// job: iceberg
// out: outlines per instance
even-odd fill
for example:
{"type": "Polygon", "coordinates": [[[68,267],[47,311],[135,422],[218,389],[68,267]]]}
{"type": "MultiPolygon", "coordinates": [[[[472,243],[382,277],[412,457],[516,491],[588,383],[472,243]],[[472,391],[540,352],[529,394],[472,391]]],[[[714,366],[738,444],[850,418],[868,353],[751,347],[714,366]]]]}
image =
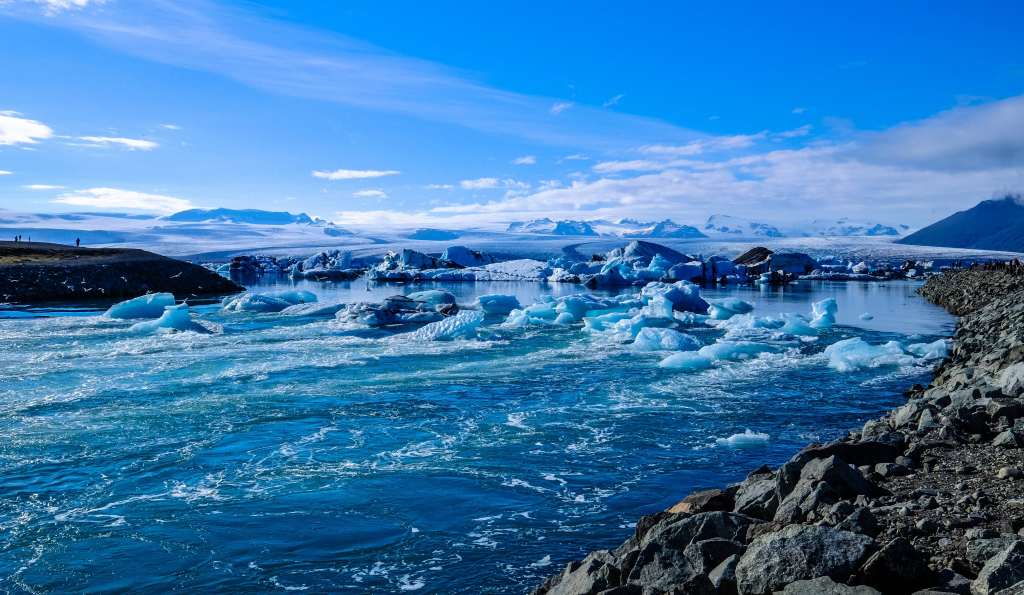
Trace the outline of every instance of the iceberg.
{"type": "Polygon", "coordinates": [[[824,352],[829,359],[828,366],[840,372],[849,372],[867,368],[873,368],[890,365],[897,366],[913,364],[916,360],[913,356],[906,353],[898,341],[890,341],[881,345],[872,345],[857,337],[839,341],[827,347],[824,352]]]}
{"type": "Polygon", "coordinates": [[[245,293],[238,296],[232,296],[225,298],[222,302],[223,311],[234,312],[246,312],[269,313],[280,312],[291,306],[298,304],[315,303],[318,299],[312,292],[300,290],[288,290],[264,294],[252,293],[245,293]]]}
{"type": "Polygon", "coordinates": [[[865,313],[860,314],[859,319],[865,321],[869,321],[874,319],[874,317],[872,314],[865,312],[865,313]]]}
{"type": "Polygon", "coordinates": [[[747,359],[754,357],[762,353],[774,351],[774,347],[768,344],[746,341],[720,341],[710,345],[705,346],[697,350],[699,354],[712,360],[726,360],[735,361],[747,359]]]}
{"type": "Polygon", "coordinates": [[[460,338],[475,338],[477,330],[484,320],[485,316],[483,312],[466,310],[456,315],[427,325],[409,334],[410,339],[421,341],[450,340],[460,338]]]}
{"type": "Polygon", "coordinates": [[[820,301],[812,303],[813,318],[810,323],[810,326],[817,329],[828,328],[834,325],[836,321],[835,316],[839,306],[834,298],[827,298],[820,301]]]}
{"type": "Polygon", "coordinates": [[[170,293],[154,293],[123,301],[113,305],[105,312],[104,316],[113,319],[156,318],[162,315],[166,307],[175,305],[175,297],[170,293]]]}
{"type": "Polygon", "coordinates": [[[712,300],[709,305],[708,314],[712,319],[721,320],[726,320],[738,314],[745,314],[751,312],[754,308],[752,304],[743,300],[736,298],[726,298],[718,300],[712,300]]]}
{"type": "Polygon", "coordinates": [[[699,349],[701,345],[700,341],[694,337],[672,329],[647,327],[640,330],[631,346],[634,351],[691,351],[699,349]]]}
{"type": "Polygon", "coordinates": [[[947,357],[949,352],[949,342],[943,338],[930,343],[919,343],[911,344],[906,347],[907,352],[919,357],[927,360],[936,359],[943,359],[947,357]]]}
{"type": "Polygon", "coordinates": [[[202,333],[210,333],[211,331],[205,327],[191,320],[188,304],[165,306],[163,314],[158,319],[136,323],[130,328],[130,332],[143,333],[181,331],[190,331],[202,333]]]}
{"type": "Polygon", "coordinates": [[[782,332],[796,336],[817,336],[818,331],[809,324],[803,316],[796,314],[783,314],[784,325],[780,328],[782,332]]]}
{"type": "Polygon", "coordinates": [[[406,297],[431,309],[438,310],[443,310],[446,306],[450,306],[456,304],[456,298],[452,293],[440,290],[427,290],[423,291],[410,293],[406,297]]]}
{"type": "Polygon", "coordinates": [[[450,246],[441,254],[441,260],[453,263],[465,267],[481,266],[495,262],[496,258],[478,251],[472,250],[464,246],[450,246]]]}
{"type": "Polygon", "coordinates": [[[517,297],[513,295],[495,294],[479,295],[476,300],[476,304],[479,309],[487,314],[500,314],[507,315],[512,311],[521,307],[517,297]]]}
{"type": "Polygon", "coordinates": [[[760,445],[770,441],[770,436],[765,433],[754,432],[746,428],[742,433],[734,434],[726,438],[716,438],[715,443],[720,446],[741,447],[760,445]]]}
{"type": "Polygon", "coordinates": [[[650,282],[641,289],[641,298],[645,303],[657,296],[663,297],[672,303],[674,310],[704,314],[708,312],[709,304],[700,295],[700,287],[690,281],[678,281],[674,283],[650,282]]]}
{"type": "Polygon", "coordinates": [[[333,317],[346,305],[342,303],[315,303],[302,303],[289,306],[279,313],[283,316],[306,317],[333,317]]]}
{"type": "Polygon", "coordinates": [[[698,352],[689,351],[691,352],[683,352],[670,355],[659,362],[659,367],[684,371],[689,372],[694,372],[706,369],[712,367],[712,360],[698,352]]]}

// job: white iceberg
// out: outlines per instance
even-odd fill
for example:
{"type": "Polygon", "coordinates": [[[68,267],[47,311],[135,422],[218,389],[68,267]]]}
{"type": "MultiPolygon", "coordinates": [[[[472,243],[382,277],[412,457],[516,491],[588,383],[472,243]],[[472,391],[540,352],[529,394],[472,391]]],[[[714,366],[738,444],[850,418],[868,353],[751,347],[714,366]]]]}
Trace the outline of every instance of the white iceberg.
{"type": "Polygon", "coordinates": [[[649,283],[642,288],[641,297],[645,303],[657,296],[663,297],[672,303],[674,310],[703,314],[707,314],[709,305],[700,295],[700,287],[688,281],[678,281],[674,283],[655,282],[649,283]]]}
{"type": "Polygon", "coordinates": [[[697,352],[690,351],[673,354],[665,358],[659,363],[659,367],[690,372],[700,371],[711,367],[713,363],[711,359],[697,352]]]}
{"type": "Polygon", "coordinates": [[[710,318],[718,320],[726,320],[738,314],[745,314],[751,312],[754,308],[752,304],[743,300],[736,298],[723,298],[725,299],[714,300],[710,301],[708,312],[710,318]]]}
{"type": "Polygon", "coordinates": [[[410,339],[422,341],[450,340],[460,338],[475,338],[477,330],[484,320],[485,316],[483,312],[466,310],[461,312],[456,315],[427,325],[409,334],[410,339]]]}
{"type": "Polygon", "coordinates": [[[762,353],[775,351],[776,348],[769,344],[746,341],[720,341],[710,345],[705,346],[699,349],[698,353],[712,360],[726,360],[735,361],[753,358],[762,353]]]}
{"type": "Polygon", "coordinates": [[[746,428],[744,432],[735,434],[725,438],[717,438],[715,442],[718,446],[741,447],[753,446],[764,444],[770,440],[770,436],[765,433],[754,432],[746,428]]]}
{"type": "Polygon", "coordinates": [[[835,316],[839,306],[834,298],[827,298],[820,301],[812,303],[813,318],[810,323],[810,326],[817,329],[828,328],[834,325],[836,321],[835,316]]]}
{"type": "Polygon", "coordinates": [[[701,345],[700,341],[694,337],[672,329],[664,328],[654,328],[648,327],[640,330],[631,346],[634,351],[690,351],[699,349],[701,345]]]}
{"type": "Polygon", "coordinates": [[[210,333],[209,329],[191,320],[188,304],[165,307],[162,315],[158,319],[136,323],[129,330],[138,333],[149,333],[161,331],[190,331],[202,333],[210,333]]]}
{"type": "Polygon", "coordinates": [[[521,307],[517,297],[513,295],[495,294],[480,295],[476,299],[476,305],[482,311],[488,314],[508,314],[512,311],[521,307]]]}
{"type": "Polygon", "coordinates": [[[943,359],[947,357],[949,352],[949,342],[943,338],[930,343],[919,343],[911,344],[906,347],[906,351],[914,355],[927,360],[936,359],[943,359]]]}
{"type": "Polygon", "coordinates": [[[166,307],[175,305],[175,297],[170,293],[153,293],[120,302],[111,306],[105,313],[105,317],[115,319],[151,318],[156,318],[162,315],[166,307]]]}
{"type": "Polygon", "coordinates": [[[872,345],[857,337],[839,341],[827,347],[824,352],[829,359],[828,366],[840,372],[849,372],[867,368],[875,368],[888,365],[899,366],[913,364],[915,360],[914,356],[905,353],[899,342],[892,341],[879,345],[872,345]]]}
{"type": "Polygon", "coordinates": [[[248,312],[267,313],[280,312],[289,307],[297,304],[314,303],[318,300],[316,295],[311,292],[302,290],[287,290],[263,294],[247,292],[238,296],[231,296],[222,300],[222,307],[224,311],[233,312],[248,312]]]}
{"type": "Polygon", "coordinates": [[[289,306],[279,313],[283,316],[306,317],[333,317],[347,305],[341,303],[302,303],[289,306]]]}

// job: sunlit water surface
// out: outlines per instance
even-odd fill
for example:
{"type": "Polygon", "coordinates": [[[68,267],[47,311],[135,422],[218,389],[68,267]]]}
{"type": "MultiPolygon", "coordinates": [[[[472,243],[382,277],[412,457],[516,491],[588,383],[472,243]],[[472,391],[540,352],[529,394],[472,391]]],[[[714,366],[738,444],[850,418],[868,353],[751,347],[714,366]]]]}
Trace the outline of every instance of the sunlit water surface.
{"type": "MultiPolygon", "coordinates": [[[[488,320],[479,340],[415,343],[403,334],[344,331],[331,320],[221,313],[215,304],[192,308],[220,333],[134,336],[129,322],[103,320],[90,308],[0,312],[0,589],[18,591],[272,591],[521,593],[584,552],[621,543],[638,517],[669,506],[693,489],[736,481],[761,463],[779,464],[808,441],[830,439],[899,403],[906,386],[929,379],[931,363],[839,373],[828,367],[823,347],[842,338],[861,336],[870,342],[930,340],[951,334],[953,319],[915,295],[912,284],[799,284],[782,290],[745,288],[707,291],[706,296],[737,295],[756,304],[755,314],[810,311],[810,301],[833,296],[839,301],[839,325],[812,342],[789,345],[784,351],[691,374],[658,368],[662,354],[639,354],[574,328],[497,329],[500,319],[488,320]],[[743,446],[716,441],[750,429],[769,438],[743,446]]],[[[578,292],[578,287],[482,283],[445,286],[467,304],[480,293],[515,293],[525,305],[544,294],[578,292]]],[[[325,301],[372,301],[421,288],[355,284],[302,284],[325,301]]]]}

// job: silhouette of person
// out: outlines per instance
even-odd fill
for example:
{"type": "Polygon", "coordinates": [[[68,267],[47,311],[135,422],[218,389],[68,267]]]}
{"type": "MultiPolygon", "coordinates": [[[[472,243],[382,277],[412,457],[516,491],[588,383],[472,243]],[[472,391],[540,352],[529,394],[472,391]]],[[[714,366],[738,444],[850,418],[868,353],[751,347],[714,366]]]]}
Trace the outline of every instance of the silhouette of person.
{"type": "Polygon", "coordinates": [[[76,247],[80,247],[80,238],[76,238],[75,243],[76,243],[76,247]]]}

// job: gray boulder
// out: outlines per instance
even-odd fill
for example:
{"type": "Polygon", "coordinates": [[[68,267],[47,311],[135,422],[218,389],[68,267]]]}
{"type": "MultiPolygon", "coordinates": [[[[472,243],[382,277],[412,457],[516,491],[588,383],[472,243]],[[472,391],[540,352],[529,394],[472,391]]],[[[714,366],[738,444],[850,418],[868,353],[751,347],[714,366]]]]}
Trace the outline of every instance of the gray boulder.
{"type": "Polygon", "coordinates": [[[757,537],[748,547],[736,567],[738,593],[756,595],[773,592],[793,582],[826,576],[835,579],[843,580],[856,570],[872,543],[871,537],[821,526],[790,525],[779,531],[757,537]]]}
{"type": "Polygon", "coordinates": [[[973,595],[990,595],[1012,587],[1024,580],[1024,541],[1016,541],[987,561],[971,585],[971,591],[973,595]]]}
{"type": "Polygon", "coordinates": [[[774,593],[785,595],[880,595],[880,592],[873,588],[866,586],[851,586],[838,583],[827,577],[820,577],[815,579],[797,581],[786,586],[781,590],[774,593]]]}

